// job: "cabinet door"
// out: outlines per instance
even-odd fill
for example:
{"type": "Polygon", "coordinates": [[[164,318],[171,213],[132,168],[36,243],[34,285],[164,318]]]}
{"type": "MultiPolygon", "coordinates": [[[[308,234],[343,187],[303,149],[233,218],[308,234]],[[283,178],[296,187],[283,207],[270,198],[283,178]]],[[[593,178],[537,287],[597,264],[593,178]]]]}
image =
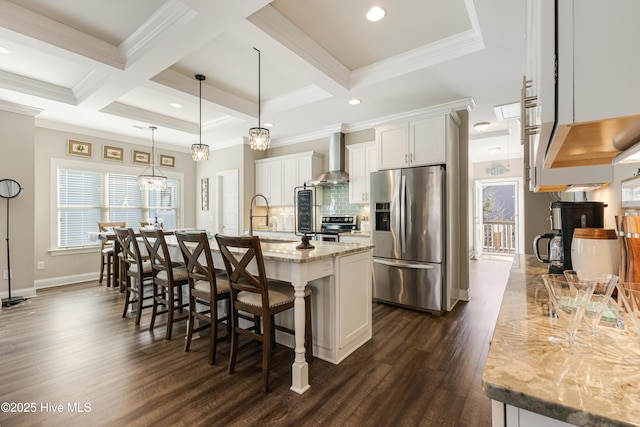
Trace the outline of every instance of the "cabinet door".
{"type": "Polygon", "coordinates": [[[282,205],[294,205],[294,188],[299,185],[299,163],[302,159],[292,158],[282,160],[282,201],[282,205]]]}
{"type": "Polygon", "coordinates": [[[365,179],[365,201],[368,203],[370,200],[370,173],[378,171],[378,167],[377,148],[374,144],[366,147],[365,151],[366,156],[365,179]]]}
{"type": "MultiPolygon", "coordinates": [[[[264,195],[268,200],[270,196],[269,175],[269,163],[265,162],[260,163],[256,163],[256,169],[255,184],[256,194],[260,194],[264,195]]],[[[264,199],[260,198],[256,198],[255,202],[257,206],[265,206],[264,199]]]]}
{"type": "Polygon", "coordinates": [[[367,176],[366,169],[367,153],[364,146],[362,146],[355,148],[349,148],[349,200],[351,204],[355,204],[366,203],[367,181],[368,177],[367,176]]]}
{"type": "Polygon", "coordinates": [[[443,116],[409,122],[410,131],[409,144],[410,149],[409,160],[411,166],[442,164],[446,163],[446,118],[443,116]]]}
{"type": "Polygon", "coordinates": [[[282,160],[277,160],[268,163],[269,165],[269,188],[270,196],[268,197],[270,206],[277,206],[282,205],[283,199],[283,191],[282,168],[282,160]]]}
{"type": "Polygon", "coordinates": [[[376,129],[376,141],[378,152],[378,168],[382,170],[387,169],[393,169],[409,166],[408,139],[408,127],[406,123],[400,123],[392,125],[382,126],[376,129]]]}

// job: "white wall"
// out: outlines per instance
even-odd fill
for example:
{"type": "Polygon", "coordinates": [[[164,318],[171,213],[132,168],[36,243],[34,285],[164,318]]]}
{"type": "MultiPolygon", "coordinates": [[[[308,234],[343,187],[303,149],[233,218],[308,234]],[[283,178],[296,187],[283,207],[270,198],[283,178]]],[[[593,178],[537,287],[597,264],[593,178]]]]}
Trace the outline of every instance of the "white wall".
{"type": "MultiPolygon", "coordinates": [[[[133,174],[141,173],[147,166],[131,163],[132,150],[149,152],[151,148],[151,140],[141,140],[137,143],[130,141],[126,142],[105,138],[43,128],[35,128],[35,186],[35,221],[32,227],[35,231],[35,244],[34,253],[31,258],[32,268],[35,272],[36,288],[40,288],[97,279],[100,265],[100,257],[98,248],[78,252],[64,253],[50,251],[54,245],[51,235],[51,213],[56,201],[51,184],[51,159],[73,160],[79,162],[94,163],[122,168],[133,174]],[[67,155],[67,139],[93,143],[93,154],[91,158],[67,155]],[[125,154],[124,161],[118,162],[102,159],[102,148],[104,144],[124,148],[125,154]],[[45,261],[45,270],[35,269],[37,261],[45,261]]],[[[183,208],[182,227],[193,227],[195,223],[194,207],[195,203],[195,166],[189,154],[158,147],[160,131],[156,131],[156,155],[165,154],[175,156],[175,168],[162,168],[167,173],[181,173],[183,177],[183,208]]]]}
{"type": "MultiPolygon", "coordinates": [[[[11,284],[12,296],[31,296],[35,295],[34,282],[34,218],[36,194],[35,187],[34,158],[34,117],[37,111],[12,104],[1,102],[0,107],[0,150],[4,153],[0,157],[0,179],[12,179],[18,182],[23,189],[19,196],[9,200],[9,236],[12,276],[11,284]]],[[[0,199],[0,234],[2,242],[0,246],[0,272],[8,270],[7,261],[7,249],[5,241],[7,237],[7,203],[6,199],[0,199]]],[[[0,274],[0,296],[5,299],[8,295],[8,281],[0,274]]]]}

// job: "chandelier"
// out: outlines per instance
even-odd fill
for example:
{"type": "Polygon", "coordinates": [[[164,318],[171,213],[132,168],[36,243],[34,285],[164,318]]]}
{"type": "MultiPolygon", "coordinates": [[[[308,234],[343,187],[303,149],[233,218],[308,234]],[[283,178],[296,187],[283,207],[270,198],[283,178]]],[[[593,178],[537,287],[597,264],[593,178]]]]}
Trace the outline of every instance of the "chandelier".
{"type": "Polygon", "coordinates": [[[141,189],[158,190],[164,190],[167,186],[167,178],[163,175],[161,171],[156,168],[155,163],[155,145],[154,132],[158,128],[154,126],[150,126],[152,133],[152,140],[151,161],[149,166],[138,177],[138,184],[141,189]]]}
{"type": "Polygon", "coordinates": [[[204,160],[208,160],[209,156],[209,146],[205,144],[202,144],[202,83],[205,79],[204,75],[197,74],[195,77],[200,83],[200,93],[199,97],[200,101],[199,133],[199,143],[191,146],[192,159],[197,162],[204,160]]]}
{"type": "Polygon", "coordinates": [[[263,151],[269,148],[270,143],[270,139],[269,130],[260,126],[260,108],[261,104],[260,91],[260,50],[254,47],[254,48],[258,53],[258,126],[250,128],[249,133],[249,144],[252,150],[261,150],[263,151]]]}

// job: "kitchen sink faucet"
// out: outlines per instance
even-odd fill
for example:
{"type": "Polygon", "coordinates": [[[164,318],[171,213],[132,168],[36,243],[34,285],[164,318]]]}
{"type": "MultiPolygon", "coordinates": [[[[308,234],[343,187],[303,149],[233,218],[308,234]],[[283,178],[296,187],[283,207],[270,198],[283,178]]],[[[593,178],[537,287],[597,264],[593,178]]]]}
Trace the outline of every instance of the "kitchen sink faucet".
{"type": "MultiPolygon", "coordinates": [[[[249,223],[249,236],[253,236],[253,220],[254,216],[252,211],[254,202],[257,197],[262,197],[264,200],[266,204],[266,214],[264,215],[265,221],[265,223],[268,227],[268,222],[269,206],[267,198],[263,195],[261,194],[257,194],[252,197],[252,198],[250,202],[249,223]]],[[[259,216],[257,217],[261,217],[263,216],[259,216]]]]}

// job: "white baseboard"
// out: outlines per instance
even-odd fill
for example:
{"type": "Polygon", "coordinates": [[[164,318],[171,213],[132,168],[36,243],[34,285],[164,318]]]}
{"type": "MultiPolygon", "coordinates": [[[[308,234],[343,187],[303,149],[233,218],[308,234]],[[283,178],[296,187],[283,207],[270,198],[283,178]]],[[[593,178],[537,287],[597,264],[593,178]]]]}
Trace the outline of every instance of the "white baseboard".
{"type": "MultiPolygon", "coordinates": [[[[35,297],[36,295],[36,289],[34,288],[25,288],[13,289],[13,287],[11,291],[12,297],[16,297],[18,296],[26,298],[35,297]]],[[[0,292],[0,298],[3,299],[8,298],[9,295],[7,290],[6,291],[0,292]]]]}
{"type": "Polygon", "coordinates": [[[465,301],[469,301],[471,297],[469,289],[460,289],[458,292],[459,299],[465,301]]]}
{"type": "Polygon", "coordinates": [[[34,281],[35,289],[42,289],[85,282],[99,279],[99,273],[96,272],[92,273],[87,273],[69,276],[64,276],[45,279],[38,280],[34,281]]]}

